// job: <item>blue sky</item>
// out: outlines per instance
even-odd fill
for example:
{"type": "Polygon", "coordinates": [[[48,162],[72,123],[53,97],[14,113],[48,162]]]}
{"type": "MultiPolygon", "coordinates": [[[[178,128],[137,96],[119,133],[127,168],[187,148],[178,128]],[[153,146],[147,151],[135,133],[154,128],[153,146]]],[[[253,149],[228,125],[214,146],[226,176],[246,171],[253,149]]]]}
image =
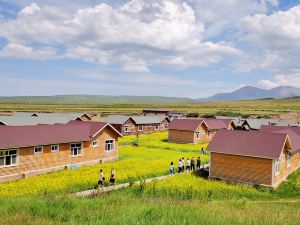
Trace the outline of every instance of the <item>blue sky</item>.
{"type": "Polygon", "coordinates": [[[173,96],[198,98],[209,96],[219,92],[229,92],[246,85],[251,85],[268,89],[281,85],[290,85],[300,87],[300,0],[182,0],[137,0],[103,1],[89,0],[85,1],[45,0],[28,1],[24,0],[0,1],[0,80],[2,84],[0,96],[29,95],[84,94],[173,96]]]}

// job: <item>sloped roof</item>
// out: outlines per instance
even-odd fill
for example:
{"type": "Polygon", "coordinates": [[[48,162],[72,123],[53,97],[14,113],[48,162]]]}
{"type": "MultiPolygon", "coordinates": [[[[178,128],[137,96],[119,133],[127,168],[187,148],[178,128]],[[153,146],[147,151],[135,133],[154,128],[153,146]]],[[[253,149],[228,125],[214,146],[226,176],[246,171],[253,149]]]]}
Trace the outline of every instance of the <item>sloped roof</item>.
{"type": "Polygon", "coordinates": [[[289,137],[291,143],[292,151],[296,151],[300,149],[300,128],[298,127],[277,126],[269,126],[263,125],[265,126],[261,126],[260,132],[276,133],[287,134],[289,137]]]}
{"type": "Polygon", "coordinates": [[[79,119],[82,115],[86,115],[87,114],[79,113],[34,113],[38,115],[36,116],[32,116],[33,113],[19,112],[11,116],[0,116],[0,122],[5,125],[16,126],[30,125],[45,124],[63,123],[67,123],[72,120],[79,119]]]}
{"type": "Polygon", "coordinates": [[[281,121],[274,119],[246,119],[243,124],[247,123],[248,124],[250,129],[252,129],[259,130],[262,125],[275,125],[281,121]]]}
{"type": "Polygon", "coordinates": [[[90,140],[99,132],[108,126],[116,132],[119,136],[123,136],[119,132],[114,129],[110,124],[102,122],[93,122],[73,121],[66,124],[40,125],[24,126],[0,126],[0,149],[27,147],[42,145],[65,143],[77,142],[90,140]]]}
{"type": "Polygon", "coordinates": [[[150,116],[150,115],[148,116],[132,116],[132,118],[135,122],[135,123],[139,125],[146,124],[160,124],[163,120],[168,119],[166,120],[170,121],[169,118],[164,115],[150,116]]]}
{"type": "Polygon", "coordinates": [[[287,134],[272,133],[251,131],[245,132],[247,131],[227,130],[219,130],[214,137],[207,147],[210,152],[222,153],[227,154],[247,156],[262,158],[278,159],[282,151],[288,136],[287,134]]]}
{"type": "Polygon", "coordinates": [[[205,123],[203,120],[197,119],[175,119],[169,124],[168,129],[181,130],[192,131],[196,131],[196,130],[202,123],[206,124],[205,123]]]}
{"type": "Polygon", "coordinates": [[[111,124],[124,124],[127,120],[131,118],[130,116],[124,115],[110,115],[101,119],[103,120],[101,121],[107,122],[111,124]]]}
{"type": "Polygon", "coordinates": [[[231,122],[233,122],[233,120],[231,119],[222,119],[206,118],[208,119],[204,119],[204,120],[210,130],[211,129],[215,130],[222,129],[227,129],[231,122]]]}

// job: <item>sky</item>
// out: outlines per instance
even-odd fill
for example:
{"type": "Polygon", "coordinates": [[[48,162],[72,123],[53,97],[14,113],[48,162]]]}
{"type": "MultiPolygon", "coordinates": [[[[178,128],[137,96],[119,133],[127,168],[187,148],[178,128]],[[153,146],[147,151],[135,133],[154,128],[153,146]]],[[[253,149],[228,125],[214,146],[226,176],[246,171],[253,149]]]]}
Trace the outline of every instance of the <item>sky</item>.
{"type": "Polygon", "coordinates": [[[70,1],[64,0],[0,0],[0,79],[1,85],[0,96],[48,95],[71,94],[164,96],[199,98],[207,97],[220,92],[230,92],[244,86],[249,85],[268,89],[282,85],[300,86],[300,0],[137,0],[118,0],[114,1],[104,0],[74,0],[70,1]]]}

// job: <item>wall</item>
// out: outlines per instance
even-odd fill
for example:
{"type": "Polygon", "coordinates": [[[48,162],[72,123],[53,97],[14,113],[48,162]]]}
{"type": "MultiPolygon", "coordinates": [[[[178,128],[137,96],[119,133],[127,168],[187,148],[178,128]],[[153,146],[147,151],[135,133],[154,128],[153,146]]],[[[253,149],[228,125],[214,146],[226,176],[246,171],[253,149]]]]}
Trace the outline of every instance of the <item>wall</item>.
{"type": "Polygon", "coordinates": [[[137,128],[132,119],[127,120],[122,126],[120,126],[121,128],[120,133],[121,131],[122,135],[126,136],[131,135],[136,135],[136,130],[137,128]],[[125,132],[125,127],[126,125],[129,126],[129,132],[125,132]]]}
{"type": "Polygon", "coordinates": [[[211,152],[210,173],[210,178],[220,178],[224,180],[242,182],[250,183],[255,184],[260,184],[270,186],[272,185],[272,159],[253,158],[255,157],[240,156],[211,152]]]}
{"type": "MultiPolygon", "coordinates": [[[[59,145],[59,152],[51,152],[50,145],[43,146],[43,153],[35,155],[33,147],[20,148],[19,150],[18,165],[2,168],[0,168],[0,181],[1,177],[14,174],[22,174],[22,176],[26,176],[31,174],[40,173],[36,171],[40,170],[41,173],[50,171],[46,169],[53,168],[54,171],[56,167],[63,169],[65,166],[69,166],[74,163],[81,164],[91,164],[100,163],[100,160],[104,161],[117,160],[118,158],[118,137],[116,133],[109,127],[107,127],[97,135],[93,140],[97,140],[99,145],[98,147],[92,147],[92,141],[87,141],[83,142],[83,152],[82,156],[78,156],[74,157],[70,155],[70,143],[62,144],[59,145]],[[105,139],[115,139],[115,150],[110,152],[105,152],[105,139]]],[[[7,177],[2,179],[7,180],[7,177]]]]}
{"type": "Polygon", "coordinates": [[[174,143],[194,143],[194,139],[195,133],[193,131],[189,131],[177,130],[169,129],[168,134],[168,141],[174,143]]]}

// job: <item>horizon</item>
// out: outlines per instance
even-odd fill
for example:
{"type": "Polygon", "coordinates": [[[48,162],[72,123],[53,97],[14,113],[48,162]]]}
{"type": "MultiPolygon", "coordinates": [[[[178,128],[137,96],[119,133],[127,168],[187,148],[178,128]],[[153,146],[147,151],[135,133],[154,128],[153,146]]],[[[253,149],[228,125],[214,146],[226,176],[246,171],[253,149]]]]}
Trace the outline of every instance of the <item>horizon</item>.
{"type": "Polygon", "coordinates": [[[209,97],[219,93],[228,93],[245,86],[251,86],[268,89],[280,86],[289,86],[300,87],[300,47],[299,43],[300,25],[300,0],[279,1],[275,0],[243,0],[243,5],[238,1],[224,1],[164,0],[160,1],[126,0],[111,1],[105,0],[89,0],[82,2],[54,1],[0,0],[0,81],[4,84],[0,91],[0,96],[37,96],[82,95],[133,96],[146,96],[179,97],[196,99],[209,97]]]}

